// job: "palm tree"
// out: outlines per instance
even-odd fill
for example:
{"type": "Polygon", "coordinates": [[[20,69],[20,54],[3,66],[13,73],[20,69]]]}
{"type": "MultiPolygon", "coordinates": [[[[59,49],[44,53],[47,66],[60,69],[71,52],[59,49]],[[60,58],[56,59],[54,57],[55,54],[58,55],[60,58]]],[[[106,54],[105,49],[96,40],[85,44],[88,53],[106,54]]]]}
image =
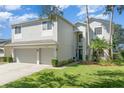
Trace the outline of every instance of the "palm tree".
{"type": "Polygon", "coordinates": [[[110,48],[110,46],[108,42],[104,39],[99,39],[97,36],[97,38],[92,40],[91,43],[90,48],[92,48],[96,54],[96,59],[98,62],[101,56],[104,52],[104,50],[110,48]]]}
{"type": "MultiPolygon", "coordinates": [[[[113,32],[114,28],[113,30],[114,26],[113,28],[114,24],[113,26],[113,18],[115,9],[117,9],[118,13],[121,14],[122,14],[122,13],[124,9],[124,5],[107,5],[105,8],[106,12],[105,10],[105,14],[110,14],[110,26],[109,31],[110,29],[109,33],[110,31],[110,37],[109,42],[112,46],[113,44],[113,39],[112,41],[113,32]]],[[[111,49],[109,49],[110,58],[114,59],[113,58],[113,50],[111,46],[111,49]]]]}
{"type": "Polygon", "coordinates": [[[85,6],[86,10],[86,18],[87,26],[86,30],[87,28],[86,33],[86,47],[87,45],[86,49],[87,47],[86,51],[87,55],[85,56],[87,56],[87,60],[91,60],[91,55],[90,51],[91,53],[90,48],[90,36],[89,38],[90,32],[89,19],[88,6],[88,5],[85,6]],[[89,57],[88,58],[88,56],[89,56],[89,57]]]}

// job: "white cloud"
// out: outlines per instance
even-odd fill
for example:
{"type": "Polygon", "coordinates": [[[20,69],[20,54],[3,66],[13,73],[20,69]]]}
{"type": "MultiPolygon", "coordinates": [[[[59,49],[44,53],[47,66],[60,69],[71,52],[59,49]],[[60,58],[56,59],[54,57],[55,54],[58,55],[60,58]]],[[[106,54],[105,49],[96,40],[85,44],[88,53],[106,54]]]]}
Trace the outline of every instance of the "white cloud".
{"type": "Polygon", "coordinates": [[[12,16],[10,19],[10,23],[18,23],[23,21],[27,21],[31,19],[35,19],[38,18],[38,15],[36,14],[31,13],[33,14],[25,14],[21,16],[12,16]]]}
{"type": "Polygon", "coordinates": [[[110,17],[107,15],[99,14],[97,15],[93,14],[89,16],[92,17],[100,19],[108,19],[110,17]]]}
{"type": "Polygon", "coordinates": [[[17,23],[22,21],[26,21],[32,19],[38,18],[38,15],[33,13],[25,14],[21,15],[17,15],[19,16],[13,14],[10,12],[0,12],[0,22],[5,22],[7,20],[11,23],[17,23]]]}
{"type": "Polygon", "coordinates": [[[5,20],[10,18],[13,14],[9,12],[0,12],[0,20],[5,20]]]}
{"type": "Polygon", "coordinates": [[[17,10],[21,9],[21,5],[5,5],[4,8],[8,11],[17,10]]]}
{"type": "MultiPolygon", "coordinates": [[[[88,8],[89,15],[91,13],[95,13],[102,10],[103,8],[103,6],[97,5],[89,5],[88,8]]],[[[86,14],[86,9],[84,5],[80,6],[77,7],[81,10],[80,11],[77,15],[78,16],[83,16],[81,15],[86,14]]]]}
{"type": "Polygon", "coordinates": [[[57,6],[62,10],[66,9],[71,5],[55,5],[57,6]]]}
{"type": "Polygon", "coordinates": [[[60,5],[59,8],[60,6],[61,10],[67,9],[69,6],[70,5],[60,5]]]}

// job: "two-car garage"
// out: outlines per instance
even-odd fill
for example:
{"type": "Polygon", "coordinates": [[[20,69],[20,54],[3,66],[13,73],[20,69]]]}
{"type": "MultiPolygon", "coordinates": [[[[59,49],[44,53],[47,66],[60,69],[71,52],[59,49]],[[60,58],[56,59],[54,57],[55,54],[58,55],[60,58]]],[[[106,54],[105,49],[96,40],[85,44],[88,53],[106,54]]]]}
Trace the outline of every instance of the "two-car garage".
{"type": "Polygon", "coordinates": [[[53,48],[37,48],[39,49],[35,48],[22,48],[24,49],[20,48],[15,48],[13,52],[14,52],[14,56],[17,62],[20,63],[31,63],[38,64],[36,63],[42,64],[51,65],[51,62],[52,58],[56,57],[55,56],[55,49],[53,48]]]}

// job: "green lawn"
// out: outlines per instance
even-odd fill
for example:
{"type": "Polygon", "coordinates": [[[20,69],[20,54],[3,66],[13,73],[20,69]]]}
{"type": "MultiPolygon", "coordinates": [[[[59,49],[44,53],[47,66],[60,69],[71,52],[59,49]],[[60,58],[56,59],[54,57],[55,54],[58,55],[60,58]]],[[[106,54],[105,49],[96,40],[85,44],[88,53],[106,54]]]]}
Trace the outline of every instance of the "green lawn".
{"type": "Polygon", "coordinates": [[[89,65],[75,65],[71,66],[66,67],[68,68],[60,69],[46,69],[28,76],[15,81],[2,86],[0,87],[8,87],[23,88],[27,88],[35,87],[39,88],[39,87],[43,88],[60,87],[71,87],[69,88],[76,87],[95,88],[99,87],[100,88],[107,87],[105,88],[114,87],[124,87],[124,66],[107,66],[89,65]]]}

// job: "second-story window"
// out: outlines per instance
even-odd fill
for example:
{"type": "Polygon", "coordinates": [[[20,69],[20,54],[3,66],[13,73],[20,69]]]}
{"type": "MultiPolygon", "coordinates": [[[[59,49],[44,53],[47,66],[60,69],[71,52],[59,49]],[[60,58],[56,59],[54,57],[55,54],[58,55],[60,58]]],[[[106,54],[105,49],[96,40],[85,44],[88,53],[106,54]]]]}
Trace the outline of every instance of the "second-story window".
{"type": "Polygon", "coordinates": [[[95,34],[97,35],[102,34],[102,27],[96,27],[95,30],[95,34]]]}
{"type": "Polygon", "coordinates": [[[20,34],[21,32],[21,28],[22,27],[18,26],[16,27],[15,28],[15,34],[20,34]]]}
{"type": "Polygon", "coordinates": [[[82,38],[82,34],[79,34],[79,38],[78,41],[81,42],[82,42],[83,36],[82,38]]]}
{"type": "Polygon", "coordinates": [[[46,22],[42,22],[42,29],[45,30],[51,30],[52,28],[52,22],[50,21],[44,21],[46,22]]]}

